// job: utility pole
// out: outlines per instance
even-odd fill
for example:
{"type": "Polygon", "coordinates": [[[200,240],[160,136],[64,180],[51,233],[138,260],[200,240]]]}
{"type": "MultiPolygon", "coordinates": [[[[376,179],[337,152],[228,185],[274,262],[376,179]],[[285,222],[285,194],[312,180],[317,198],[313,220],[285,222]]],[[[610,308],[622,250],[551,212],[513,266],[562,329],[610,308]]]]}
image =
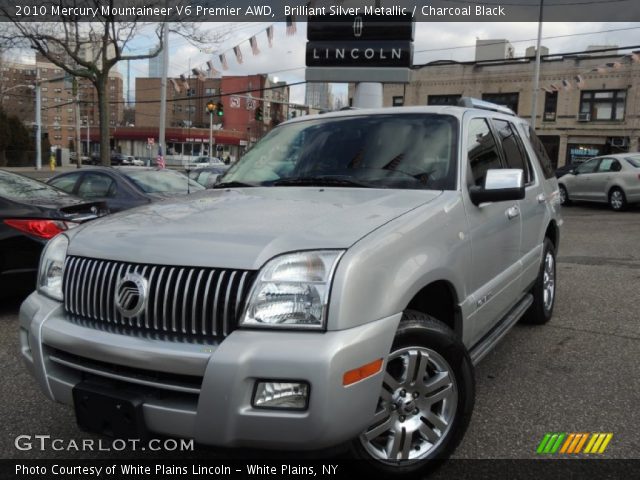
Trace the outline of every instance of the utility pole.
{"type": "Polygon", "coordinates": [[[87,154],[91,159],[90,142],[90,135],[89,118],[88,113],[86,117],[86,123],[87,127],[86,136],[87,154]]]}
{"type": "Polygon", "coordinates": [[[39,70],[36,66],[36,80],[35,84],[36,106],[36,170],[41,170],[42,166],[42,140],[41,111],[41,88],[39,74],[39,70]]]}
{"type": "Polygon", "coordinates": [[[541,58],[540,50],[541,46],[542,23],[543,13],[543,6],[544,0],[540,0],[538,32],[536,47],[536,52],[535,71],[533,81],[533,85],[531,115],[531,127],[535,130],[536,126],[537,108],[537,102],[539,87],[540,64],[541,58]]]}
{"type": "Polygon", "coordinates": [[[165,148],[166,122],[167,92],[167,82],[169,54],[169,39],[168,22],[164,22],[162,27],[163,49],[162,53],[163,57],[162,64],[161,93],[160,115],[159,124],[158,155],[166,155],[166,150],[163,154],[163,148],[165,148]]]}
{"type": "Polygon", "coordinates": [[[80,95],[78,81],[74,76],[73,83],[73,89],[75,90],[76,102],[75,116],[76,124],[76,138],[75,145],[77,168],[80,168],[82,164],[82,150],[81,131],[80,100],[80,95]]]}

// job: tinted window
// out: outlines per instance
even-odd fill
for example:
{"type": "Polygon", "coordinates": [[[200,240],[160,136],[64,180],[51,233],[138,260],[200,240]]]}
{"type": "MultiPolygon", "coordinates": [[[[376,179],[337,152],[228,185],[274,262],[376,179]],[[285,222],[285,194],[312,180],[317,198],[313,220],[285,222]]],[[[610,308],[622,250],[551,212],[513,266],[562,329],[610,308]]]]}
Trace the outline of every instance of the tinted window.
{"type": "Polygon", "coordinates": [[[74,187],[81,173],[70,173],[72,174],[65,175],[61,177],[56,178],[50,181],[49,180],[49,184],[64,191],[68,193],[72,193],[74,187]]]}
{"type": "Polygon", "coordinates": [[[494,119],[493,121],[501,141],[502,146],[506,162],[508,168],[520,169],[524,171],[525,184],[531,183],[531,178],[526,157],[524,156],[521,141],[517,134],[513,125],[504,120],[494,119]]]}
{"type": "Polygon", "coordinates": [[[582,164],[575,169],[575,172],[578,173],[582,174],[589,173],[594,173],[598,164],[600,160],[599,158],[595,158],[587,161],[582,164]]]}
{"type": "Polygon", "coordinates": [[[503,168],[498,152],[496,143],[486,120],[481,118],[470,120],[467,141],[467,150],[469,165],[471,169],[473,183],[478,186],[484,186],[484,182],[487,170],[503,168]]]}
{"type": "Polygon", "coordinates": [[[454,189],[456,185],[457,119],[448,115],[422,114],[394,114],[390,115],[367,115],[308,120],[284,125],[272,130],[226,173],[223,182],[239,182],[264,185],[280,185],[306,179],[311,184],[322,179],[340,181],[346,186],[357,184],[379,188],[434,189],[454,189]]]}
{"type": "Polygon", "coordinates": [[[526,130],[529,136],[529,139],[537,158],[540,165],[543,171],[545,178],[552,178],[555,176],[551,161],[543,144],[536,134],[534,130],[530,127],[526,130]]]}
{"type": "Polygon", "coordinates": [[[86,173],[82,179],[78,191],[78,195],[85,198],[97,198],[114,196],[116,192],[115,183],[113,179],[107,175],[99,173],[86,173]]]}
{"type": "Polygon", "coordinates": [[[62,197],[67,197],[66,193],[53,187],[33,179],[20,175],[13,174],[5,171],[0,170],[0,196],[14,200],[55,200],[62,197]]]}

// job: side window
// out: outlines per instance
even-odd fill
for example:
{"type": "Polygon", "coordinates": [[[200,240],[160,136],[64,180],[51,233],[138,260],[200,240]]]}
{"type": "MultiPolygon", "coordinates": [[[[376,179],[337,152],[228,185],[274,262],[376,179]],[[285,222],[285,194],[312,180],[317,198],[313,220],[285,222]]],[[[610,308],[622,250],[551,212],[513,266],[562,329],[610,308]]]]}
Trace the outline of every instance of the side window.
{"type": "Polygon", "coordinates": [[[99,173],[86,173],[83,178],[78,190],[78,195],[84,198],[98,198],[114,196],[116,191],[115,182],[109,176],[99,173]]]}
{"type": "Polygon", "coordinates": [[[542,141],[538,137],[533,129],[529,126],[526,130],[529,136],[529,139],[544,174],[544,177],[548,179],[554,177],[555,173],[550,159],[542,141]]]}
{"type": "Polygon", "coordinates": [[[470,120],[467,141],[467,150],[469,166],[471,171],[471,177],[468,183],[483,186],[487,170],[503,168],[497,148],[497,146],[486,119],[482,118],[478,118],[470,120]]]}
{"type": "Polygon", "coordinates": [[[71,173],[73,174],[66,175],[62,177],[52,180],[49,184],[68,193],[72,193],[75,185],[81,173],[71,173]]]}
{"type": "Polygon", "coordinates": [[[598,167],[598,172],[616,172],[621,170],[621,166],[619,162],[612,158],[603,158],[598,167]]]}
{"type": "Polygon", "coordinates": [[[576,168],[575,172],[580,174],[593,173],[596,171],[596,167],[597,167],[600,160],[599,158],[595,158],[587,161],[583,163],[579,166],[576,168]]]}
{"type": "Polygon", "coordinates": [[[528,160],[525,155],[521,140],[516,132],[515,127],[510,123],[504,120],[494,119],[493,121],[501,141],[503,151],[506,162],[508,168],[521,169],[524,173],[525,184],[530,184],[533,180],[529,169],[528,160]]]}

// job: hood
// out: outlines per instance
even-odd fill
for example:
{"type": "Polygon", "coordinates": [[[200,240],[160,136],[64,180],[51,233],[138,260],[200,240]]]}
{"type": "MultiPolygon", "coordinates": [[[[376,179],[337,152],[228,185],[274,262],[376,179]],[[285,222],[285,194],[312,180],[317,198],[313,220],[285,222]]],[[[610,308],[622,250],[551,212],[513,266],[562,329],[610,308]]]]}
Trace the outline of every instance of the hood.
{"type": "Polygon", "coordinates": [[[74,232],[68,253],[75,255],[140,263],[188,266],[201,266],[243,269],[257,269],[272,257],[282,253],[299,250],[348,248],[360,239],[391,220],[437,197],[441,191],[311,187],[269,187],[203,191],[192,195],[150,204],[100,219],[74,232]]]}

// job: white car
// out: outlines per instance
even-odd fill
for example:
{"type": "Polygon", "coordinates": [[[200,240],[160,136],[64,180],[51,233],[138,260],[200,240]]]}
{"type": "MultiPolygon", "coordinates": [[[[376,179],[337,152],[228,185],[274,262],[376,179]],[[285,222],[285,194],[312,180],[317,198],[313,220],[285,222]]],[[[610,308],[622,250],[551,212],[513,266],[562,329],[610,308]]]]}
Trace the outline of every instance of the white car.
{"type": "Polygon", "coordinates": [[[608,203],[613,210],[618,211],[624,210],[628,204],[640,203],[640,153],[624,153],[607,155],[590,159],[564,175],[558,180],[560,189],[561,203],[566,206],[572,201],[585,201],[603,203],[608,203]]]}

